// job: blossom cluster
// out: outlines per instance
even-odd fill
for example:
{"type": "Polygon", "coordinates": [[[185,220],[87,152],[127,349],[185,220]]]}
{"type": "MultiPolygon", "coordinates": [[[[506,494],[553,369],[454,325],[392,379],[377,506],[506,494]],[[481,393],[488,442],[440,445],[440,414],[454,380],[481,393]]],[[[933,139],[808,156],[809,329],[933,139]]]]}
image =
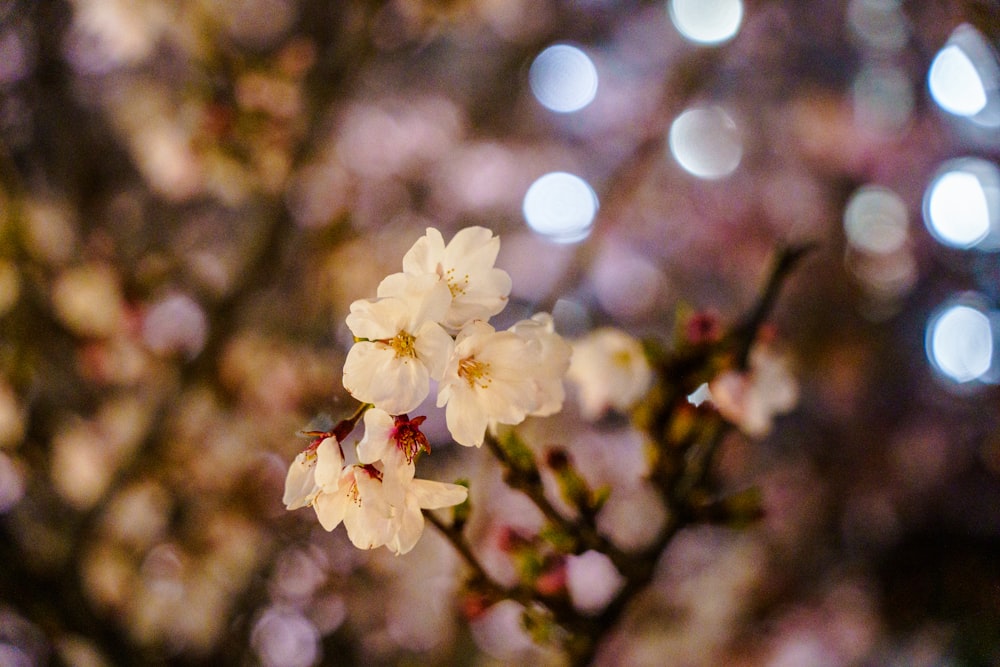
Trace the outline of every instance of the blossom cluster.
{"type": "MultiPolygon", "coordinates": [[[[424,523],[422,510],[453,506],[464,501],[468,492],[464,486],[414,478],[414,467],[412,459],[394,467],[382,462],[364,463],[360,454],[373,448],[358,445],[359,462],[347,466],[341,445],[336,435],[323,434],[327,437],[316,437],[308,448],[295,458],[287,474],[284,501],[289,510],[312,505],[322,526],[330,532],[343,522],[352,542],[359,548],[370,549],[385,545],[398,554],[406,553],[414,547],[422,532],[424,523]]],[[[381,436],[395,439],[397,430],[401,433],[407,430],[408,424],[381,436]]]]}
{"type": "Polygon", "coordinates": [[[355,451],[357,462],[348,464],[341,444],[356,422],[347,420],[331,432],[316,433],[309,447],[297,456],[287,475],[284,501],[289,510],[312,505],[323,527],[331,531],[343,521],[352,542],[361,549],[386,545],[398,554],[412,550],[423,529],[422,510],[453,506],[467,498],[466,487],[415,478],[415,461],[430,446],[420,427],[426,416],[409,417],[431,394],[432,380],[437,386],[436,406],[445,409],[445,421],[454,440],[463,446],[481,446],[488,428],[519,423],[529,416],[548,416],[561,410],[564,399],[563,377],[569,366],[572,348],[555,331],[552,316],[543,312],[499,332],[488,321],[506,306],[511,288],[510,275],[494,266],[500,239],[481,226],[461,229],[447,245],[439,231],[430,227],[403,257],[402,272],[389,275],[378,285],[376,298],[355,300],[345,321],[356,339],[346,358],[343,371],[344,388],[363,405],[365,432],[355,451]]]}
{"type": "Polygon", "coordinates": [[[437,406],[445,408],[447,426],[456,442],[468,446],[481,446],[487,427],[498,424],[518,424],[528,416],[548,416],[560,410],[564,397],[562,379],[569,365],[571,347],[555,332],[551,316],[543,312],[504,331],[497,331],[487,321],[505,308],[512,283],[507,272],[493,267],[499,248],[499,238],[483,227],[469,227],[458,232],[447,246],[438,230],[430,228],[403,257],[403,272],[388,276],[378,285],[377,298],[353,302],[346,323],[357,339],[345,360],[343,382],[350,395],[391,415],[405,414],[417,408],[430,394],[430,380],[438,381],[437,406]]]}

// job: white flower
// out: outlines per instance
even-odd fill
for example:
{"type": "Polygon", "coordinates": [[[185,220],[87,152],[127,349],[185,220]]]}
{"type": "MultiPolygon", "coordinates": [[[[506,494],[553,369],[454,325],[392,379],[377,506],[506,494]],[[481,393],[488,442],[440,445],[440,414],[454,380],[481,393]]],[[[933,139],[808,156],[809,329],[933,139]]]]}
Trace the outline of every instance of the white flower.
{"type": "Polygon", "coordinates": [[[710,398],[722,416],[739,427],[746,434],[753,437],[763,437],[770,431],[774,416],[786,413],[796,406],[798,399],[798,385],[788,366],[786,359],[772,351],[769,347],[758,345],[751,352],[749,360],[749,371],[745,373],[730,371],[723,373],[709,383],[710,398]]]}
{"type": "Polygon", "coordinates": [[[465,446],[478,446],[482,444],[487,426],[491,423],[517,424],[538,407],[539,390],[528,366],[533,355],[529,342],[513,331],[497,332],[488,323],[476,320],[459,332],[452,357],[440,382],[437,403],[438,407],[446,407],[446,423],[455,441],[465,446]]]}
{"type": "Polygon", "coordinates": [[[309,505],[319,490],[314,477],[317,456],[314,448],[310,447],[297,455],[290,466],[286,477],[283,502],[288,510],[298,509],[309,505]]]}
{"type": "Polygon", "coordinates": [[[530,357],[524,360],[524,371],[533,377],[537,390],[536,406],[529,414],[533,416],[549,416],[561,410],[565,395],[563,380],[569,366],[572,348],[555,330],[552,316],[547,313],[537,313],[531,319],[519,321],[510,330],[528,342],[531,353],[530,357]]]}
{"type": "MultiPolygon", "coordinates": [[[[399,555],[411,550],[419,539],[424,525],[422,510],[452,506],[465,501],[468,491],[464,486],[413,478],[413,464],[404,460],[403,465],[409,472],[401,477],[388,478],[381,461],[344,466],[343,456],[334,438],[326,438],[315,451],[313,465],[316,488],[311,503],[322,526],[330,532],[343,522],[349,538],[357,548],[370,549],[385,545],[399,555]]],[[[373,443],[380,439],[377,419],[372,421],[373,443]]],[[[366,454],[375,451],[377,447],[365,447],[366,454]]]]}
{"type": "Polygon", "coordinates": [[[426,417],[421,416],[411,419],[391,416],[386,412],[377,408],[371,408],[364,414],[365,433],[357,448],[358,460],[363,464],[371,464],[381,461],[384,474],[383,483],[388,486],[408,484],[415,477],[415,459],[421,451],[429,451],[429,444],[427,439],[419,429],[426,417]]]}
{"type": "Polygon", "coordinates": [[[392,274],[383,280],[378,289],[378,296],[395,296],[406,289],[407,282],[415,277],[431,274],[448,287],[452,298],[446,314],[439,322],[452,331],[458,331],[475,319],[487,320],[505,307],[511,288],[511,277],[504,271],[494,267],[500,244],[499,238],[483,227],[475,226],[461,229],[446,246],[438,229],[427,228],[425,235],[418,240],[403,257],[403,273],[392,274]]]}
{"type": "Polygon", "coordinates": [[[395,534],[394,510],[386,499],[379,471],[373,466],[354,464],[341,469],[339,476],[322,485],[322,490],[313,501],[313,506],[323,528],[330,532],[343,522],[350,540],[357,547],[363,549],[374,549],[387,543],[395,534]]]}
{"type": "Polygon", "coordinates": [[[573,353],[567,376],[577,387],[581,412],[585,419],[596,419],[612,408],[622,411],[627,410],[647,392],[652,379],[652,373],[640,342],[617,328],[603,327],[593,331],[583,338],[572,342],[573,353]]]}
{"type": "Polygon", "coordinates": [[[359,401],[373,404],[392,414],[402,414],[416,408],[429,393],[429,379],[440,379],[452,350],[453,340],[438,323],[445,314],[451,299],[448,289],[432,275],[412,278],[398,296],[355,301],[346,320],[348,326],[357,338],[365,339],[353,344],[344,363],[343,385],[359,401]]]}
{"type": "Polygon", "coordinates": [[[384,545],[394,535],[393,510],[383,492],[380,473],[374,466],[353,464],[345,467],[339,446],[327,446],[328,441],[324,441],[317,449],[317,458],[315,478],[319,491],[312,501],[312,505],[323,528],[330,532],[343,522],[352,543],[359,548],[370,549],[384,545]]]}

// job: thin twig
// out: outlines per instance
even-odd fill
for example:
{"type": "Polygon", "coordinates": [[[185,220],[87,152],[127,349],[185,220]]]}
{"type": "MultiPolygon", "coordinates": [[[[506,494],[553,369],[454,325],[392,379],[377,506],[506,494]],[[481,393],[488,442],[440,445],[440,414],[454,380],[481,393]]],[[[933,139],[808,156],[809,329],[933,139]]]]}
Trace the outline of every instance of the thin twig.
{"type": "Polygon", "coordinates": [[[503,599],[513,600],[526,606],[535,603],[543,604],[555,612],[566,616],[566,605],[553,596],[543,594],[533,588],[523,585],[505,586],[490,575],[472,550],[468,542],[460,531],[444,522],[429,510],[423,510],[424,516],[455,549],[473,572],[473,580],[478,587],[498,600],[503,599]]]}
{"type": "Polygon", "coordinates": [[[601,552],[608,556],[618,569],[626,569],[632,566],[631,558],[595,529],[591,523],[583,519],[575,521],[564,516],[547,498],[541,478],[536,475],[527,475],[515,466],[495,437],[487,433],[485,442],[489,450],[501,464],[507,473],[507,482],[524,493],[538,508],[549,522],[563,533],[577,539],[577,553],[592,550],[601,552]]]}
{"type": "Polygon", "coordinates": [[[423,510],[424,518],[434,526],[445,539],[451,544],[466,563],[473,571],[475,577],[482,582],[499,593],[506,593],[508,589],[495,580],[485,569],[461,533],[445,523],[429,510],[423,510]]]}
{"type": "Polygon", "coordinates": [[[736,360],[738,368],[743,369],[747,367],[750,350],[759,330],[771,312],[781,289],[791,271],[802,257],[819,246],[815,242],[781,248],[775,258],[759,300],[754,308],[733,329],[730,335],[736,346],[736,360]]]}

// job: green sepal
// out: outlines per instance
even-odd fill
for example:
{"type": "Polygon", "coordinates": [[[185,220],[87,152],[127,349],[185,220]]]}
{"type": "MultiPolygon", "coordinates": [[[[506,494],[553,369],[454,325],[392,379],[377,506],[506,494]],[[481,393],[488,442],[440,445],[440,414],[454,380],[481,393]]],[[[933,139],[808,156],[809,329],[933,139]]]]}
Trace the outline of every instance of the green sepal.
{"type": "Polygon", "coordinates": [[[592,491],[590,503],[592,512],[596,514],[602,509],[604,505],[611,496],[612,488],[609,484],[605,484],[592,491]]]}
{"type": "Polygon", "coordinates": [[[576,553],[578,545],[576,538],[560,528],[552,524],[547,524],[539,531],[539,537],[548,543],[558,552],[564,554],[572,554],[576,553]]]}
{"type": "Polygon", "coordinates": [[[526,474],[537,475],[537,467],[534,455],[532,451],[517,434],[513,428],[505,432],[498,440],[499,443],[510,465],[516,472],[526,474]]]}
{"type": "Polygon", "coordinates": [[[695,516],[698,520],[708,523],[725,525],[737,529],[746,528],[762,518],[764,514],[763,499],[763,493],[759,487],[753,486],[719,498],[711,498],[707,497],[695,498],[691,505],[695,516]]]}
{"type": "Polygon", "coordinates": [[[521,618],[522,627],[537,645],[545,645],[550,643],[555,639],[558,628],[551,612],[547,609],[539,605],[526,606],[521,618]]]}

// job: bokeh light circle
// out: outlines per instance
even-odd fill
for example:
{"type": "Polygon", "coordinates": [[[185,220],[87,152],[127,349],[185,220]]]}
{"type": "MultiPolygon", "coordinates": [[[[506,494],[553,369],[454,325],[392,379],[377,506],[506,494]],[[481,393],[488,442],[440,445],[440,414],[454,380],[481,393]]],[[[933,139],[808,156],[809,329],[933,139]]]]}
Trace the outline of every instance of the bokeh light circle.
{"type": "Polygon", "coordinates": [[[554,241],[565,243],[577,242],[586,238],[589,234],[599,206],[598,198],[592,187],[582,178],[566,172],[551,172],[539,178],[528,188],[523,201],[523,213],[527,223],[532,230],[554,241]]]}
{"type": "Polygon", "coordinates": [[[545,49],[534,60],[529,70],[529,84],[536,99],[546,108],[557,113],[568,113],[578,111],[590,104],[596,96],[598,85],[598,74],[594,63],[586,53],[577,47],[566,44],[556,44],[545,49]]]}
{"type": "Polygon", "coordinates": [[[925,344],[928,358],[937,371],[954,382],[964,383],[979,379],[987,374],[993,364],[994,335],[990,317],[981,309],[967,303],[954,302],[942,307],[931,318],[927,326],[925,344]]]}
{"type": "Polygon", "coordinates": [[[845,209],[844,218],[844,227],[848,242],[854,247],[867,252],[878,254],[888,254],[899,250],[906,241],[908,234],[908,218],[905,204],[897,194],[887,188],[873,185],[868,185],[860,188],[852,195],[845,209]]]}
{"type": "Polygon", "coordinates": [[[954,30],[946,43],[936,55],[928,71],[927,84],[931,96],[940,108],[949,113],[972,121],[980,126],[993,127],[1000,126],[1000,60],[990,41],[971,25],[963,24],[954,30]]]}
{"type": "Polygon", "coordinates": [[[898,133],[905,129],[912,116],[915,105],[915,97],[909,77],[903,68],[891,65],[880,64],[865,66],[855,77],[852,86],[855,116],[861,126],[882,134],[891,134],[898,133]]]}
{"type": "Polygon", "coordinates": [[[900,0],[851,0],[847,10],[847,22],[852,34],[866,46],[890,52],[898,51],[904,48],[909,37],[909,29],[905,16],[900,7],[900,0]]]}
{"type": "Polygon", "coordinates": [[[742,158],[742,144],[738,129],[732,118],[723,110],[717,107],[688,109],[675,119],[669,131],[669,149],[674,158],[683,169],[695,176],[706,179],[719,179],[730,175],[738,166],[742,158]]]}
{"type": "Polygon", "coordinates": [[[972,116],[985,108],[987,101],[984,85],[975,66],[967,54],[957,45],[950,45],[941,50],[933,60],[928,76],[928,85],[932,96],[937,104],[944,110],[957,115],[972,116]]]}
{"type": "Polygon", "coordinates": [[[733,38],[739,30],[744,13],[743,2],[739,0],[670,0],[668,4],[669,15],[675,27],[687,39],[698,44],[720,44],[733,38]]]}
{"type": "Polygon", "coordinates": [[[985,250],[994,250],[1000,245],[1000,170],[993,163],[977,158],[963,158],[945,163],[930,182],[924,194],[924,220],[929,231],[940,243],[955,248],[966,249],[974,247],[985,250]]]}
{"type": "Polygon", "coordinates": [[[321,656],[318,632],[312,622],[295,609],[276,607],[269,607],[255,623],[251,637],[251,643],[263,667],[308,667],[315,664],[321,656]]]}

